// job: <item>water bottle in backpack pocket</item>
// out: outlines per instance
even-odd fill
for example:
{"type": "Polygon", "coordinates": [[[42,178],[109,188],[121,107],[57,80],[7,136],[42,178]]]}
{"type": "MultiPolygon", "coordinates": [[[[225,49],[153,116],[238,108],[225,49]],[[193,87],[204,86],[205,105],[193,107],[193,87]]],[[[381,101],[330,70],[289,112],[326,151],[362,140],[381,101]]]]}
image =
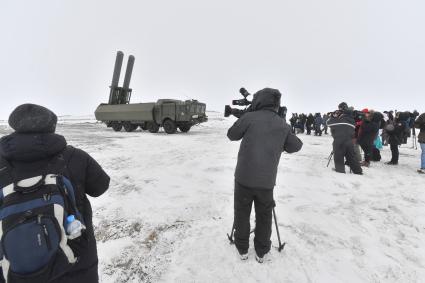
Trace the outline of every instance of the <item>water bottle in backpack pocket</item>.
{"type": "Polygon", "coordinates": [[[76,219],[74,215],[69,215],[66,220],[66,230],[68,239],[72,240],[78,238],[82,235],[82,232],[86,229],[84,225],[77,219],[76,219]]]}

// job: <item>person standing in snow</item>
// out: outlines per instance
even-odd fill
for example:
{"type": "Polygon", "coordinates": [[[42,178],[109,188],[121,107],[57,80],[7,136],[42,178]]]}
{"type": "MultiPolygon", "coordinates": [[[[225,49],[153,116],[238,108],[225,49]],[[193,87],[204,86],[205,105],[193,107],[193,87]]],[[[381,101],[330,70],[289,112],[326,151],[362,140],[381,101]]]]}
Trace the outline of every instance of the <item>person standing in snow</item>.
{"type": "Polygon", "coordinates": [[[293,113],[291,119],[290,117],[290,121],[292,132],[292,133],[296,134],[296,125],[298,118],[298,117],[297,113],[293,113]]]}
{"type": "MultiPolygon", "coordinates": [[[[82,150],[67,145],[65,138],[55,133],[57,117],[53,112],[42,106],[31,104],[24,104],[17,107],[11,114],[8,121],[10,126],[15,132],[0,139],[0,186],[2,193],[2,200],[4,195],[3,188],[11,183],[19,181],[34,176],[43,175],[51,166],[56,159],[61,160],[66,169],[64,172],[52,172],[51,174],[62,174],[71,181],[75,191],[76,206],[83,218],[86,229],[77,239],[68,240],[68,244],[77,260],[69,270],[65,270],[63,275],[49,282],[54,283],[94,283],[98,282],[98,257],[92,221],[92,209],[87,196],[97,197],[105,193],[109,186],[110,178],[96,161],[88,154],[82,150]]],[[[20,282],[26,282],[37,283],[41,281],[33,278],[25,280],[21,278],[20,282]]],[[[0,282],[5,279],[0,274],[0,282]]],[[[50,199],[47,194],[45,200],[50,199]]],[[[22,259],[14,259],[18,262],[22,259]]],[[[9,279],[8,282],[16,282],[9,279]]],[[[19,197],[25,198],[25,195],[19,197]]]]}
{"type": "Polygon", "coordinates": [[[329,118],[328,114],[323,114],[322,121],[323,119],[323,130],[325,135],[329,134],[328,133],[328,129],[327,122],[329,118]]]}
{"type": "Polygon", "coordinates": [[[301,131],[301,133],[304,133],[305,131],[306,122],[307,118],[306,114],[300,114],[299,117],[299,127],[301,131]]]}
{"type": "Polygon", "coordinates": [[[404,134],[406,129],[406,125],[400,118],[400,113],[402,112],[397,112],[395,118],[393,118],[392,123],[388,124],[385,128],[386,131],[388,135],[388,142],[389,142],[392,155],[392,157],[390,161],[385,163],[385,164],[390,165],[398,165],[399,159],[399,147],[402,143],[404,134]]]}
{"type": "Polygon", "coordinates": [[[366,108],[362,110],[365,115],[360,126],[358,134],[357,142],[363,150],[364,154],[364,160],[361,164],[361,166],[369,167],[372,156],[373,149],[374,145],[373,145],[379,130],[379,126],[374,122],[372,120],[374,115],[374,111],[366,108]]]}
{"type": "Polygon", "coordinates": [[[392,123],[393,122],[389,119],[388,112],[389,111],[384,111],[383,114],[383,121],[381,137],[383,146],[388,146],[389,142],[388,143],[389,136],[386,130],[386,126],[392,123]]]}
{"type": "Polygon", "coordinates": [[[315,136],[321,136],[322,134],[322,130],[321,128],[323,123],[323,119],[320,113],[316,113],[315,115],[314,122],[314,126],[315,136]]]}
{"type": "Polygon", "coordinates": [[[266,88],[255,93],[252,103],[252,111],[245,114],[239,119],[234,124],[228,131],[227,136],[232,141],[242,140],[240,146],[235,174],[234,205],[234,214],[235,244],[242,260],[246,260],[248,256],[250,229],[250,216],[253,201],[255,206],[256,216],[256,223],[254,244],[256,253],[256,260],[261,263],[271,247],[272,213],[275,203],[273,197],[273,190],[275,186],[278,166],[282,152],[294,153],[302,149],[302,142],[292,133],[291,128],[277,113],[280,105],[281,93],[276,89],[266,88]]]}
{"type": "Polygon", "coordinates": [[[420,132],[418,136],[418,142],[420,143],[421,151],[422,151],[421,158],[421,167],[418,171],[418,173],[425,174],[425,113],[423,113],[417,118],[414,124],[415,128],[420,129],[420,132]]]}
{"type": "Polygon", "coordinates": [[[314,116],[310,113],[306,119],[306,123],[307,135],[310,135],[311,133],[312,128],[313,130],[314,120],[314,116]]]}
{"type": "Polygon", "coordinates": [[[331,130],[331,133],[334,140],[333,143],[333,151],[334,155],[335,171],[341,173],[345,173],[345,165],[344,158],[345,158],[353,173],[361,175],[362,171],[359,161],[356,157],[353,140],[355,133],[355,123],[352,112],[348,110],[348,105],[344,102],[339,105],[339,110],[335,112],[331,116],[328,121],[328,126],[331,130]]]}

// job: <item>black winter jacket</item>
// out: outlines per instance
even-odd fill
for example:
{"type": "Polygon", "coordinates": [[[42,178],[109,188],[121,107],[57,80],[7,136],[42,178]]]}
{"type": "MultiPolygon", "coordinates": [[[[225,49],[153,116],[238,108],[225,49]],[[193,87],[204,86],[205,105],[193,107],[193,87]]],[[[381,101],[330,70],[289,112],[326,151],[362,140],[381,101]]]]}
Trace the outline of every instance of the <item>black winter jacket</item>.
{"type": "MultiPolygon", "coordinates": [[[[92,209],[89,201],[87,195],[94,197],[102,195],[109,187],[110,178],[96,161],[88,154],[82,150],[68,146],[64,137],[56,134],[20,134],[14,133],[0,139],[0,163],[6,160],[13,166],[13,170],[18,180],[36,176],[45,168],[51,158],[61,153],[63,156],[67,165],[67,171],[64,175],[70,179],[75,189],[77,206],[83,216],[87,230],[71,247],[76,255],[80,260],[71,271],[57,281],[62,283],[73,282],[89,283],[98,282],[97,265],[98,261],[96,244],[94,234],[92,220],[92,209]]],[[[0,188],[8,185],[11,181],[11,176],[3,172],[0,172],[0,188]]]]}
{"type": "Polygon", "coordinates": [[[285,151],[291,153],[299,151],[302,147],[302,142],[296,136],[291,133],[291,129],[282,118],[278,116],[273,107],[264,107],[264,105],[269,105],[275,99],[269,95],[262,95],[253,101],[252,107],[255,111],[244,114],[241,118],[237,120],[234,124],[228,131],[228,138],[233,141],[242,139],[238,156],[238,160],[235,175],[235,180],[244,186],[254,188],[273,189],[275,185],[278,166],[282,152],[285,151]]]}
{"type": "Polygon", "coordinates": [[[358,144],[363,145],[372,145],[374,142],[378,134],[379,130],[379,126],[375,123],[371,121],[365,120],[362,124],[359,131],[359,135],[357,140],[358,144]]]}
{"type": "Polygon", "coordinates": [[[331,116],[328,121],[327,124],[331,129],[331,133],[333,138],[338,141],[346,140],[354,138],[355,130],[355,123],[354,119],[351,114],[347,113],[345,114],[341,114],[341,115],[337,117],[331,116]]]}
{"type": "Polygon", "coordinates": [[[390,131],[386,131],[389,137],[388,139],[389,143],[389,144],[396,145],[401,145],[403,140],[403,136],[405,132],[406,126],[405,128],[405,124],[397,121],[392,122],[392,124],[394,126],[394,130],[390,131]]]}
{"type": "Polygon", "coordinates": [[[313,115],[309,115],[306,120],[306,125],[308,126],[312,126],[314,124],[315,120],[314,116],[313,115]]]}
{"type": "Polygon", "coordinates": [[[420,132],[418,136],[418,142],[421,143],[425,143],[425,113],[423,113],[417,118],[414,125],[416,126],[414,127],[420,129],[420,132]]]}

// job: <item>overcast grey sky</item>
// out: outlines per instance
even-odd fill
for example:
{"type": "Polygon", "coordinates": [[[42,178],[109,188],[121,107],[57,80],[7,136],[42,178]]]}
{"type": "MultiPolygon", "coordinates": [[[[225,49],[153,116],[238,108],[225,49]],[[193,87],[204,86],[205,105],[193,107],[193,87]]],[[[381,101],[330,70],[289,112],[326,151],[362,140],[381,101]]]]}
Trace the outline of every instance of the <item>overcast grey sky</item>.
{"type": "Polygon", "coordinates": [[[371,107],[380,110],[392,108],[425,110],[425,0],[300,0],[284,1],[216,0],[212,1],[190,0],[149,1],[71,0],[67,1],[53,0],[1,0],[0,39],[0,118],[5,119],[18,104],[29,102],[45,105],[59,114],[91,114],[99,103],[107,101],[116,51],[121,49],[126,55],[133,54],[136,58],[131,86],[133,90],[133,102],[145,102],[163,98],[196,98],[207,103],[208,109],[221,111],[224,105],[239,97],[238,90],[242,85],[252,92],[265,87],[279,88],[283,94],[283,102],[289,107],[289,112],[333,110],[340,101],[346,101],[357,108],[371,107]]]}

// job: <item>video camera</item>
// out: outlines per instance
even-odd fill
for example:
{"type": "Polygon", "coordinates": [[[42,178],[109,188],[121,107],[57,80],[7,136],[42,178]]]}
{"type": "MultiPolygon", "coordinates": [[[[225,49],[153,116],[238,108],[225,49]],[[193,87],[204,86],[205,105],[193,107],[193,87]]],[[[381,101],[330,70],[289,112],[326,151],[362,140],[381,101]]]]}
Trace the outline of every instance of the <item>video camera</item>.
{"type": "Polygon", "coordinates": [[[365,117],[365,113],[361,112],[363,111],[355,110],[351,110],[347,109],[343,110],[340,109],[330,113],[330,115],[334,117],[338,117],[344,114],[352,117],[355,121],[356,122],[362,121],[365,117]]]}
{"type": "MultiPolygon", "coordinates": [[[[245,113],[253,111],[252,108],[252,101],[250,101],[246,98],[252,95],[243,87],[239,90],[240,94],[245,98],[236,100],[232,100],[232,105],[239,106],[245,106],[245,108],[243,109],[233,108],[229,105],[225,105],[224,117],[228,117],[231,115],[235,116],[235,117],[239,118],[245,113]]],[[[286,121],[287,109],[285,106],[279,106],[278,113],[278,115],[286,121]]]]}
{"type": "Polygon", "coordinates": [[[357,110],[353,110],[352,113],[352,117],[354,118],[355,122],[358,122],[363,121],[366,115],[364,112],[357,110]]]}
{"type": "Polygon", "coordinates": [[[243,109],[231,108],[231,106],[226,104],[224,114],[225,117],[230,117],[228,116],[232,115],[238,118],[239,118],[244,114],[251,111],[251,103],[253,102],[248,100],[247,97],[251,95],[246,89],[242,87],[239,91],[240,93],[244,98],[242,99],[236,100],[232,100],[232,105],[239,106],[245,106],[245,108],[243,109]]]}

